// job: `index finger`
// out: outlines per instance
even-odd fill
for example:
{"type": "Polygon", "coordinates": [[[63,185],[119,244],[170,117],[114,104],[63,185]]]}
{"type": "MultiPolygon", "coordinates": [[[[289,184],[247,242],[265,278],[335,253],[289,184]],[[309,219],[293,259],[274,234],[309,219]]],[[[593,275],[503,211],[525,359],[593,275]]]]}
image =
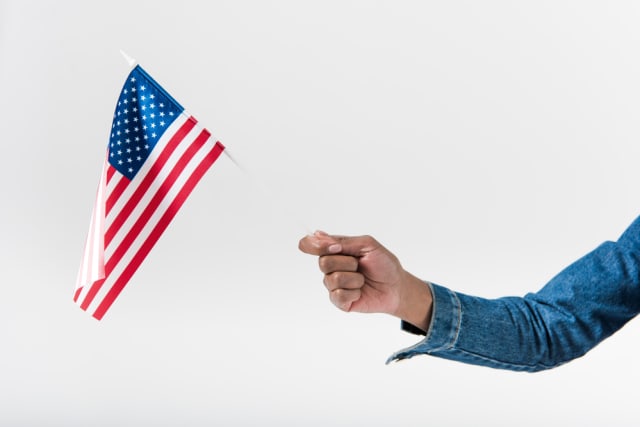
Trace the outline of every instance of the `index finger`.
{"type": "Polygon", "coordinates": [[[308,254],[320,256],[339,253],[342,249],[341,244],[334,238],[323,232],[316,231],[313,235],[307,235],[300,240],[298,246],[301,251],[308,254]]]}

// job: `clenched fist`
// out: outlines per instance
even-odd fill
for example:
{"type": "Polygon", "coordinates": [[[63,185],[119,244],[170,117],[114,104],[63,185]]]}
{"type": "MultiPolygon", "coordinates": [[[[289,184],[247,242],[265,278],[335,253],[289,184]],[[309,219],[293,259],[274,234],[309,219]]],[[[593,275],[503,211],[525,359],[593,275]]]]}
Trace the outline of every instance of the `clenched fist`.
{"type": "Polygon", "coordinates": [[[431,315],[432,298],[428,285],[403,269],[396,256],[370,236],[349,237],[345,236],[334,236],[319,231],[301,239],[299,243],[300,250],[305,253],[318,256],[320,269],[324,275],[324,284],[328,291],[331,302],[342,310],[369,313],[386,313],[400,318],[426,331],[428,327],[431,315]]]}

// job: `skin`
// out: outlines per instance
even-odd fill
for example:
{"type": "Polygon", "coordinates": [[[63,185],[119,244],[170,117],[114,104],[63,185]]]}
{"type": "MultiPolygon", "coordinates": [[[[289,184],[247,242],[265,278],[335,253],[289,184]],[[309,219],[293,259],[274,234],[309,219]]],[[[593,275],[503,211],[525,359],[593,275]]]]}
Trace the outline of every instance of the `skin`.
{"type": "Polygon", "coordinates": [[[299,241],[299,249],[303,252],[318,257],[320,270],[324,275],[324,284],[328,291],[331,302],[340,309],[347,312],[376,313],[384,313],[400,318],[426,331],[430,322],[432,309],[432,296],[429,288],[424,282],[405,270],[395,255],[370,236],[335,236],[317,230],[313,235],[306,236],[299,241]]]}

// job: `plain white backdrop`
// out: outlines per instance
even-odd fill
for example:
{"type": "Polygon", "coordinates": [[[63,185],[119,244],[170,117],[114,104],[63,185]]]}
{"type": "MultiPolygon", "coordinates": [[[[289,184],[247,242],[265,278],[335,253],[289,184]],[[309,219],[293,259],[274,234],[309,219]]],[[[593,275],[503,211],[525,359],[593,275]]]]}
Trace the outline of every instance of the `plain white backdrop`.
{"type": "Polygon", "coordinates": [[[633,2],[547,1],[526,2],[342,1],[60,1],[0,0],[0,134],[2,139],[0,241],[0,425],[78,426],[153,425],[394,426],[630,425],[636,422],[640,325],[634,321],[584,357],[558,369],[537,374],[511,373],[424,357],[385,366],[386,356],[417,341],[399,330],[399,321],[386,316],[339,313],[328,301],[315,260],[297,251],[297,242],[310,228],[345,234],[372,234],[397,254],[412,273],[460,291],[487,297],[522,294],[538,289],[558,271],[605,240],[615,239],[640,212],[640,101],[640,6],[633,2]],[[248,170],[257,186],[224,157],[213,166],[103,321],[99,323],[73,304],[72,295],[116,100],[128,69],[118,50],[126,50],[227,147],[248,170]]]}

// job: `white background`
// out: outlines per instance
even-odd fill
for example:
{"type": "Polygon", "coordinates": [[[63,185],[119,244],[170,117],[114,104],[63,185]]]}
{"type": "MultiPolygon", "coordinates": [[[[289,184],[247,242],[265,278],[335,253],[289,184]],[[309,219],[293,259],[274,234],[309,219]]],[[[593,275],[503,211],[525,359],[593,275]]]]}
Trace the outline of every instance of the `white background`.
{"type": "Polygon", "coordinates": [[[344,314],[329,304],[315,260],[297,251],[297,242],[310,228],[345,234],[372,234],[396,253],[412,273],[463,292],[488,297],[519,295],[538,289],[558,271],[605,240],[616,239],[640,211],[640,126],[640,7],[635,2],[389,1],[56,1],[0,0],[0,207],[0,426],[220,425],[329,426],[445,425],[449,426],[630,425],[636,422],[640,325],[635,321],[584,357],[558,369],[536,374],[499,371],[426,357],[384,366],[385,357],[417,339],[399,331],[399,321],[382,315],[344,314]],[[118,50],[123,49],[134,57],[244,164],[256,185],[223,156],[211,169],[103,321],[99,323],[73,304],[72,296],[115,103],[128,69],[118,50]]]}

